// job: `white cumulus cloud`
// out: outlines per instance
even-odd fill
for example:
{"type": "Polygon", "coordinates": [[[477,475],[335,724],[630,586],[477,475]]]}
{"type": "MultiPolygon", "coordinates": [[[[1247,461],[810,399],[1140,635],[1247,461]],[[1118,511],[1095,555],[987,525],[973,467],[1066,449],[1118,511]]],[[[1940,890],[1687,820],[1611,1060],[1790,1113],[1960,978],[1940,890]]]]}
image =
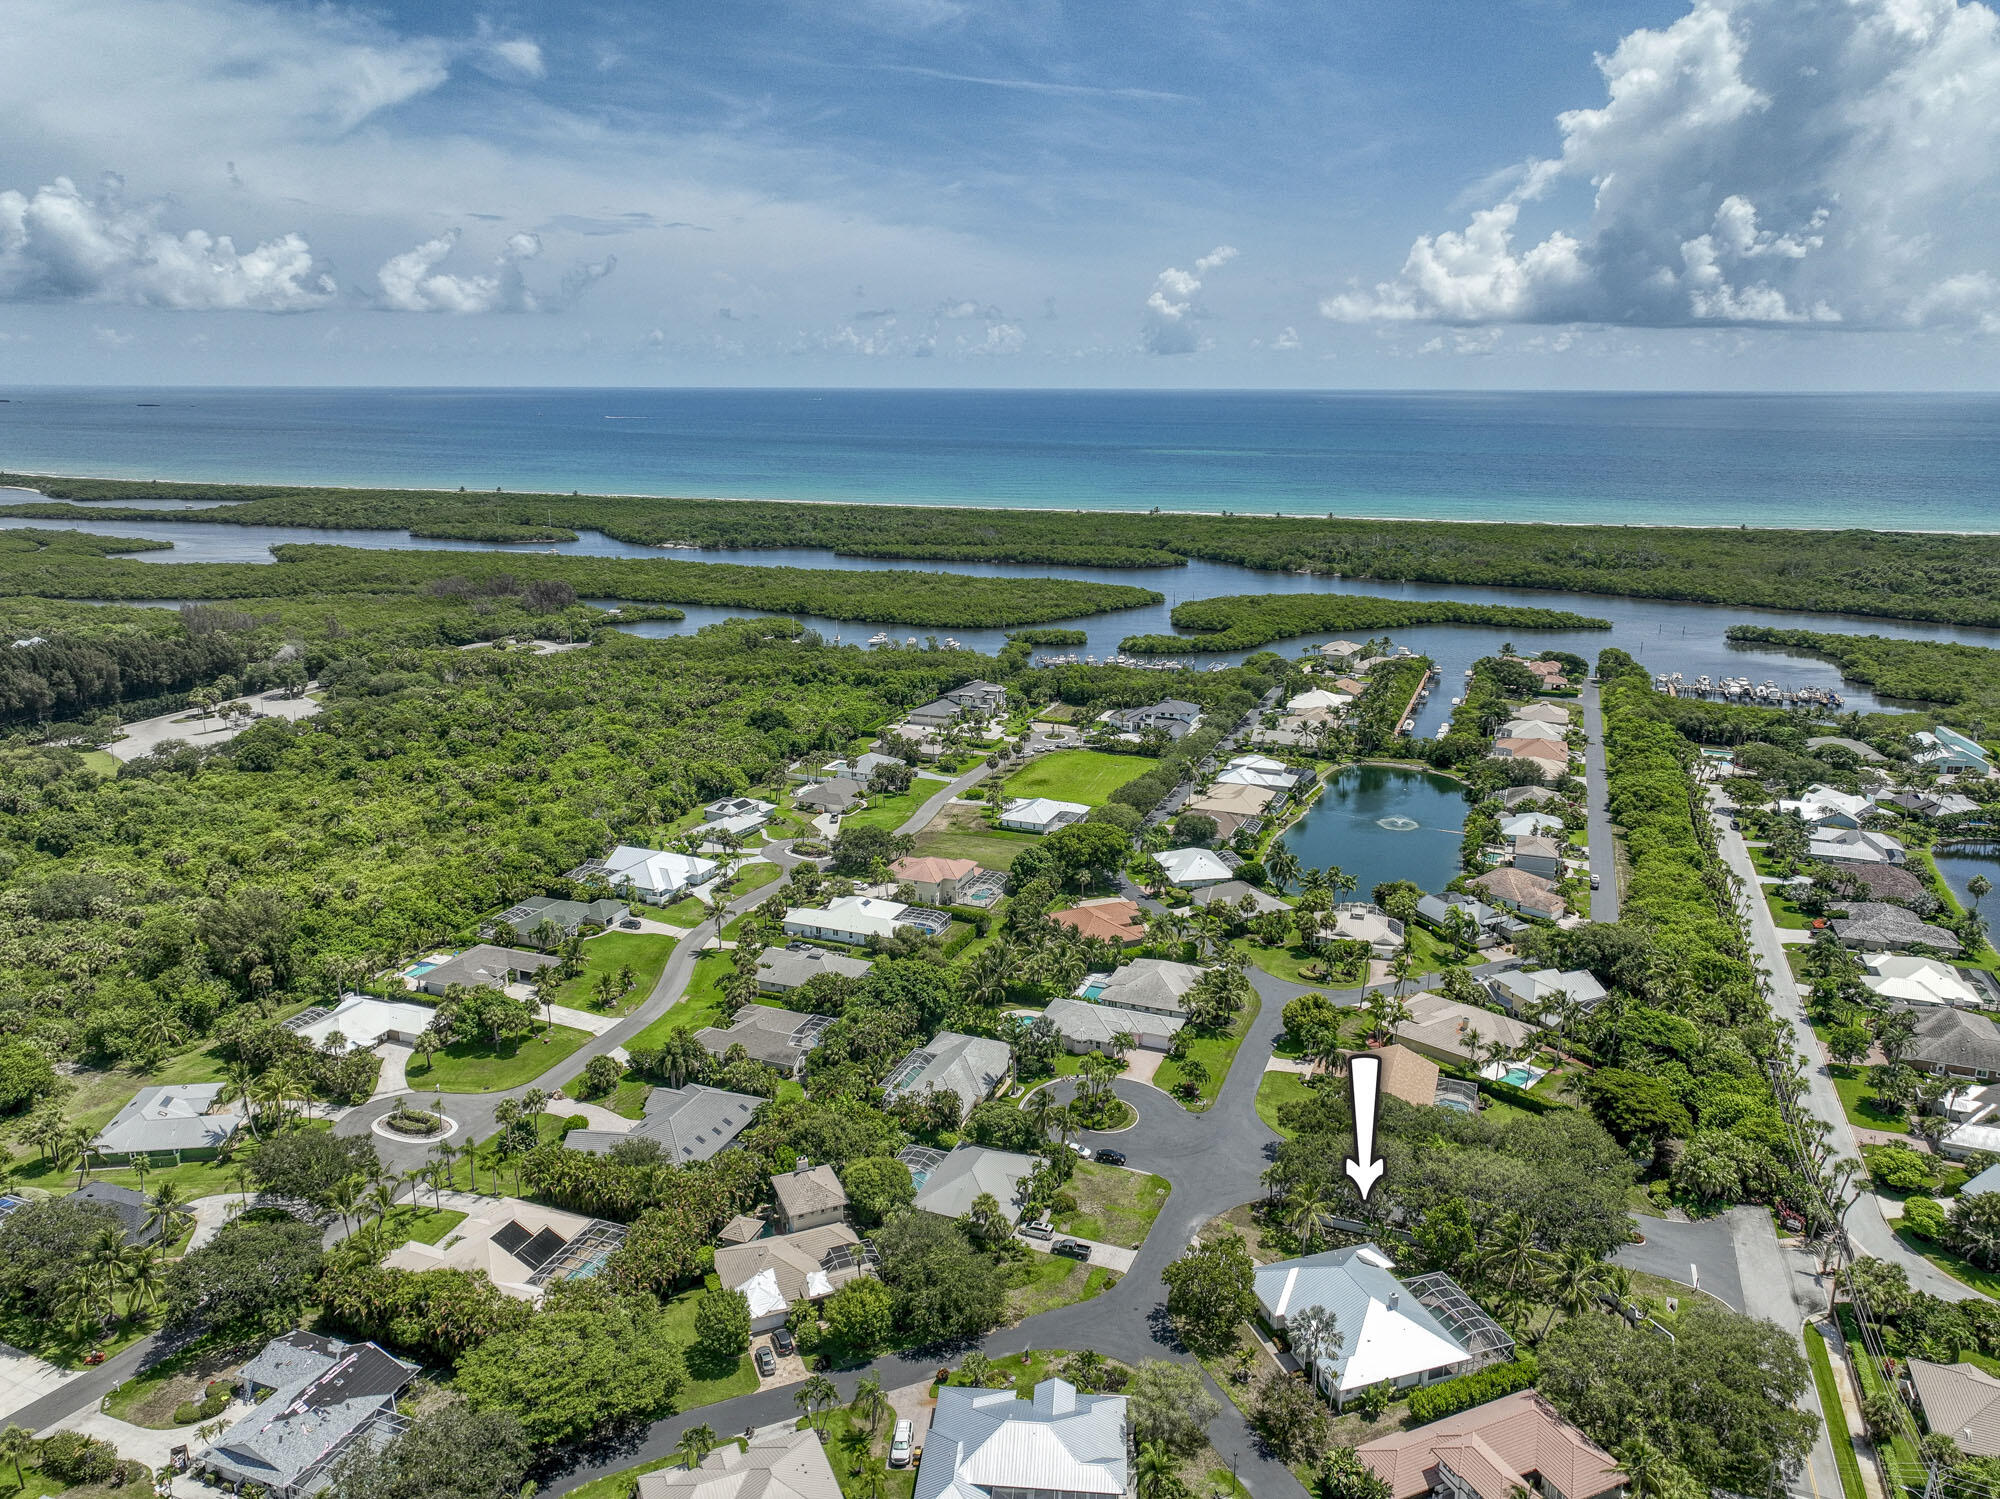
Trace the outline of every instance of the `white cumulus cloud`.
{"type": "Polygon", "coordinates": [[[1395,277],[1323,300],[1322,314],[1342,321],[1595,322],[1649,326],[1784,325],[1902,328],[1947,324],[1992,330],[2000,315],[2000,288],[1990,271],[1994,194],[2000,187],[2000,16],[1978,0],[1698,0],[1669,27],[1633,31],[1597,63],[1607,89],[1603,104],[1558,115],[1562,152],[1516,170],[1511,190],[1458,229],[1419,235],[1395,277]]]}
{"type": "Polygon", "coordinates": [[[541,239],[529,232],[511,234],[489,271],[471,274],[442,271],[438,267],[455,251],[460,235],[454,228],[388,259],[377,272],[381,306],[391,310],[412,312],[473,313],[550,311],[566,307],[616,266],[615,258],[580,265],[565,274],[556,295],[539,295],[527,287],[521,266],[541,255],[541,239]]]}
{"type": "Polygon", "coordinates": [[[81,192],[70,179],[60,177],[29,194],[14,190],[0,191],[0,300],[102,301],[191,310],[301,311],[326,304],[336,295],[333,280],[317,266],[310,245],[294,232],[238,252],[232,237],[194,228],[178,233],[163,227],[164,204],[125,204],[119,179],[108,176],[95,194],[81,192]]]}
{"type": "Polygon", "coordinates": [[[1193,353],[1204,347],[1196,323],[1207,314],[1195,299],[1203,285],[1202,277],[1234,260],[1239,252],[1232,246],[1222,245],[1196,260],[1193,273],[1170,266],[1159,273],[1147,298],[1141,340],[1143,350],[1154,355],[1176,355],[1193,353]]]}

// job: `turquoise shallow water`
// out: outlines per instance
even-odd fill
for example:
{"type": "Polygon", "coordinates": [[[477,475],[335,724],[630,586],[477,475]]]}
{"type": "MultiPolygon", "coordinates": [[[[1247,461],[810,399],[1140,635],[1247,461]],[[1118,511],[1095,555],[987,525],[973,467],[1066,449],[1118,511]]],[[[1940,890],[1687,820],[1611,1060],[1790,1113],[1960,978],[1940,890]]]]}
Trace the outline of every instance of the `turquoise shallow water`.
{"type": "Polygon", "coordinates": [[[46,390],[0,387],[0,468],[129,477],[518,489],[1099,509],[1160,509],[1528,521],[2000,530],[2000,397],[1930,396],[635,390],[46,390]]]}

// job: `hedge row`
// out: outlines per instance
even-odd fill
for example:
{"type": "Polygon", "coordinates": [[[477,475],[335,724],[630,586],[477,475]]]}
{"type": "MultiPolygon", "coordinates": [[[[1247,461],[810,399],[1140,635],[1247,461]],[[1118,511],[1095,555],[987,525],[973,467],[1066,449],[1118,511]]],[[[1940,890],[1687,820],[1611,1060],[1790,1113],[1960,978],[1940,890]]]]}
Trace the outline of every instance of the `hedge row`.
{"type": "Polygon", "coordinates": [[[1415,1424],[1422,1425],[1437,1421],[1533,1385],[1539,1371],[1534,1355],[1524,1354],[1510,1362],[1413,1391],[1409,1401],[1410,1417],[1415,1424]]]}

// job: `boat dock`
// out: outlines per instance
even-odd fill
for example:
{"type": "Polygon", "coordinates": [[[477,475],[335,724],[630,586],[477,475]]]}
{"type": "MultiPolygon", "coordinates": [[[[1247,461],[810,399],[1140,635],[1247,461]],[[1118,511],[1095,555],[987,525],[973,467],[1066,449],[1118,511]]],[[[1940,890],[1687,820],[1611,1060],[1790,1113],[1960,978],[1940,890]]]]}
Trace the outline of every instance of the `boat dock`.
{"type": "Polygon", "coordinates": [[[1769,679],[1759,683],[1742,676],[1715,678],[1703,673],[1691,679],[1681,673],[1655,675],[1654,689],[1673,697],[1702,699],[1780,708],[1837,709],[1844,706],[1844,698],[1837,692],[1815,685],[1796,687],[1786,686],[1769,679]]]}

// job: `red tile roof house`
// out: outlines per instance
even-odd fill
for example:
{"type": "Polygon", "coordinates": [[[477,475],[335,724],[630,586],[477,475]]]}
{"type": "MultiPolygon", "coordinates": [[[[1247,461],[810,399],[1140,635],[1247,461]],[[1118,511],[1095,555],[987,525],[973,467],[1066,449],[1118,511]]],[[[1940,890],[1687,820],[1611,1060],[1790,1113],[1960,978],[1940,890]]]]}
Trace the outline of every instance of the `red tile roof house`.
{"type": "Polygon", "coordinates": [[[1525,1390],[1411,1431],[1396,1433],[1358,1447],[1357,1456],[1388,1485],[1392,1499],[1413,1499],[1426,1494],[1450,1495],[1454,1499],[1505,1499],[1521,1490],[1550,1499],[1593,1499],[1624,1494],[1625,1484],[1614,1458],[1591,1442],[1534,1390],[1525,1390]]]}

